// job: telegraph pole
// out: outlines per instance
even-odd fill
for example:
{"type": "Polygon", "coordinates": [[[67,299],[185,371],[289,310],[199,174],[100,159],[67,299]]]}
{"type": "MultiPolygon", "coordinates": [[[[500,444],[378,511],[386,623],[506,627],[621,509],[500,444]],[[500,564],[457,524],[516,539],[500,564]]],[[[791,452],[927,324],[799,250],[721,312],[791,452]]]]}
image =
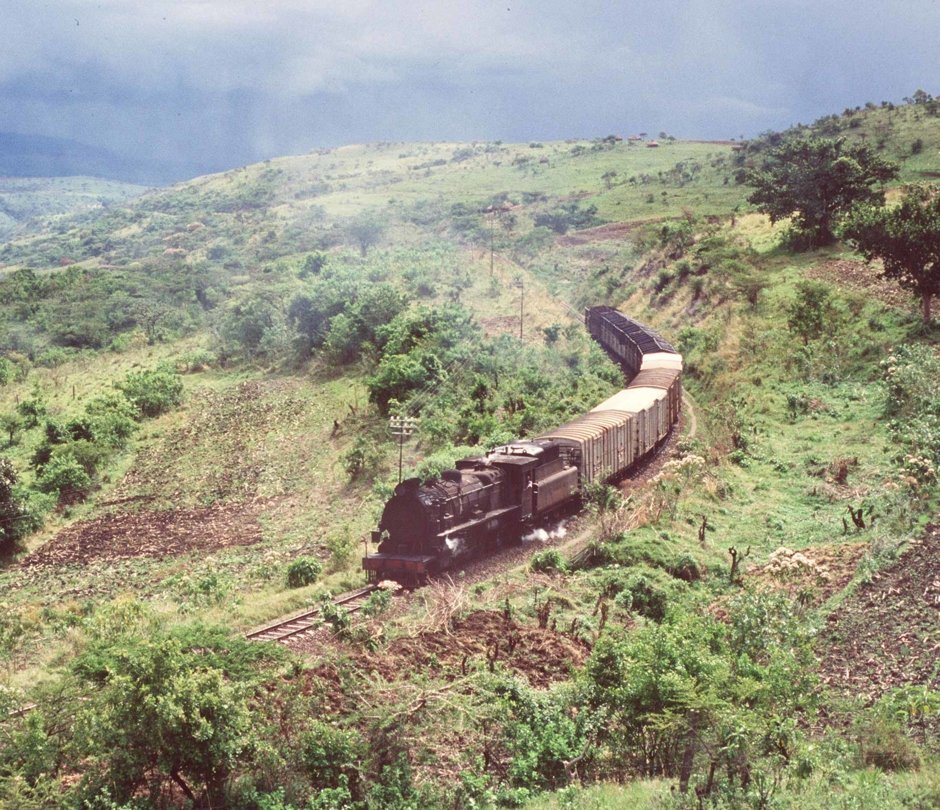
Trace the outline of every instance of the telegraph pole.
{"type": "Polygon", "coordinates": [[[524,293],[525,289],[524,284],[524,279],[521,275],[515,282],[515,286],[520,289],[520,314],[519,337],[521,341],[523,337],[524,300],[524,293]]]}
{"type": "Polygon", "coordinates": [[[399,438],[399,477],[398,482],[401,483],[402,479],[403,453],[403,446],[405,439],[411,436],[417,428],[417,419],[408,417],[392,416],[390,419],[390,434],[399,438]]]}

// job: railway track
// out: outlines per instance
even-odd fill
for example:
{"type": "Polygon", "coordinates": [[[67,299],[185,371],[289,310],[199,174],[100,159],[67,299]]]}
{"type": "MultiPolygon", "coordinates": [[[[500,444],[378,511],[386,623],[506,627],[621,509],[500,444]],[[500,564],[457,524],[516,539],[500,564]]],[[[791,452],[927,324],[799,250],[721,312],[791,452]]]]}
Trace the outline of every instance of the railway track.
{"type": "MultiPolygon", "coordinates": [[[[289,615],[250,631],[245,634],[248,640],[259,641],[270,641],[283,643],[292,638],[320,626],[322,614],[320,608],[318,607],[289,615]]],[[[342,606],[350,613],[358,611],[362,605],[377,588],[373,584],[363,588],[340,595],[332,600],[335,605],[342,606]]]]}

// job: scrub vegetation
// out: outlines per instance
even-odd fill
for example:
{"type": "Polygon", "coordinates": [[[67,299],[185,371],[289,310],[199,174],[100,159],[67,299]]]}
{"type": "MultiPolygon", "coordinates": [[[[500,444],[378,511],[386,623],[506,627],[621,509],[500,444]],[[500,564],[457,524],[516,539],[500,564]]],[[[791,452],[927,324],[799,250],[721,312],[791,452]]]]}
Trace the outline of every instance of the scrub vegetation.
{"type": "Polygon", "coordinates": [[[940,802],[940,684],[935,663],[940,572],[940,332],[919,286],[905,283],[871,233],[905,205],[932,211],[930,184],[940,148],[940,107],[918,92],[902,105],[872,103],[792,130],[738,143],[646,142],[607,137],[561,143],[373,144],[269,161],[20,228],[0,250],[0,808],[234,807],[255,810],[530,807],[771,808],[931,807],[940,802]],[[583,333],[582,307],[608,303],[657,328],[684,354],[686,398],[680,432],[665,455],[635,479],[589,491],[581,518],[528,544],[535,553],[407,593],[377,592],[353,615],[329,596],[361,586],[364,543],[400,473],[431,478],[458,458],[567,421],[620,388],[621,373],[583,333]],[[806,201],[770,209],[757,181],[794,144],[819,144],[866,191],[809,222],[806,201]],[[322,604],[323,626],[285,646],[244,641],[243,632],[280,615],[322,604]],[[882,171],[878,190],[856,171],[862,150],[882,171]],[[418,430],[399,444],[388,418],[415,418],[418,430]]]}

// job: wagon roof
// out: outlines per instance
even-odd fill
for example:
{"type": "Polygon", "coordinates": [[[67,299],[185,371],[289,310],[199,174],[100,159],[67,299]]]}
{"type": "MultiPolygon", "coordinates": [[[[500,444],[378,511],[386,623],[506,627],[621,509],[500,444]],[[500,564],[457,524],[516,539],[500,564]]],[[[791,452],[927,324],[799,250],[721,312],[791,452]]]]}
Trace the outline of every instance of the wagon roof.
{"type": "Polygon", "coordinates": [[[604,320],[615,330],[621,333],[627,339],[636,344],[643,354],[658,352],[664,352],[677,353],[673,346],[654,330],[635,321],[612,307],[606,306],[593,307],[591,311],[597,317],[604,320]]]}

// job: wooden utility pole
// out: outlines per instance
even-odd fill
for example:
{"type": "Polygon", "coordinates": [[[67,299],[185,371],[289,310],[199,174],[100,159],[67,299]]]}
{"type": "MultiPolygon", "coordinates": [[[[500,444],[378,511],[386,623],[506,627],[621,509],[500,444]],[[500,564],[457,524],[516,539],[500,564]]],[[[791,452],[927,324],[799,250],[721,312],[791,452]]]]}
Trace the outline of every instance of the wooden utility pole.
{"type": "Polygon", "coordinates": [[[399,443],[399,477],[398,482],[401,483],[402,479],[403,453],[403,445],[406,438],[410,437],[417,428],[417,419],[408,417],[394,416],[390,418],[390,429],[391,435],[398,437],[399,443]]]}
{"type": "Polygon", "coordinates": [[[493,276],[494,272],[494,243],[495,221],[496,214],[495,209],[491,209],[490,218],[490,275],[493,276]]]}
{"type": "Polygon", "coordinates": [[[520,289],[520,314],[519,337],[521,341],[523,337],[524,300],[524,295],[525,289],[524,282],[524,278],[520,276],[515,282],[515,286],[520,289]]]}

